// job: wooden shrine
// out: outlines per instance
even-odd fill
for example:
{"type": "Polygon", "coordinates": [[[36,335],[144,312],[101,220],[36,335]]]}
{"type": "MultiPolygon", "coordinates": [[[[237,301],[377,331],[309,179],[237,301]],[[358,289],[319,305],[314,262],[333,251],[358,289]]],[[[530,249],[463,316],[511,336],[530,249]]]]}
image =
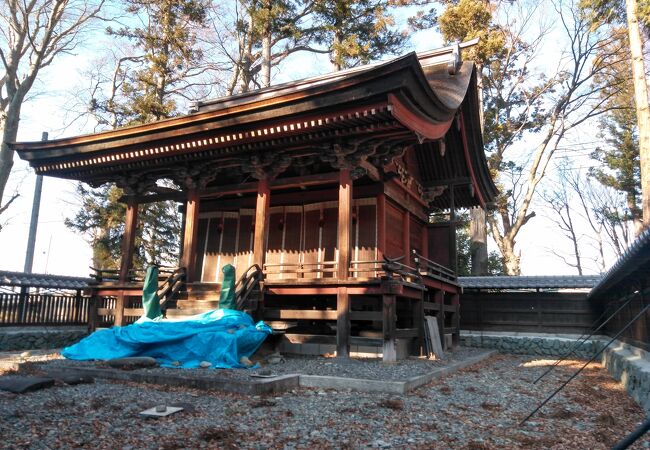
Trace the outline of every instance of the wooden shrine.
{"type": "Polygon", "coordinates": [[[306,352],[334,348],[339,356],[377,346],[387,362],[407,352],[419,354],[423,349],[424,316],[437,316],[441,336],[458,341],[460,288],[456,279],[455,208],[485,206],[497,193],[487,168],[480,130],[475,66],[460,60],[458,45],[418,54],[411,53],[391,61],[338,72],[198,104],[197,110],[186,116],[89,135],[42,142],[14,143],[13,147],[39,174],[78,180],[96,186],[113,181],[124,190],[127,209],[121,269],[117,280],[99,282],[95,290],[97,313],[113,316],[116,324],[126,323],[135,312],[138,285],[129,279],[139,204],[172,199],[184,204],[183,244],[179,263],[185,278],[171,275],[167,292],[179,295],[168,304],[168,313],[214,306],[224,264],[234,264],[238,275],[250,274],[255,265],[261,269],[260,299],[253,311],[280,332],[286,345],[297,344],[306,352]],[[434,223],[430,218],[433,211],[444,211],[448,220],[434,223]],[[171,180],[177,189],[160,186],[162,179],[171,180]]]}

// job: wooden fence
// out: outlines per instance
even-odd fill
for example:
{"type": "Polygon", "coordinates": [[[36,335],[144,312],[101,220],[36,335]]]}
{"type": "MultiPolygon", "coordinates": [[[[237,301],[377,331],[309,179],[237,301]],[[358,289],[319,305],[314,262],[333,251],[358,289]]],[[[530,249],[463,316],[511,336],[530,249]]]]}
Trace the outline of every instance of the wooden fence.
{"type": "Polygon", "coordinates": [[[88,313],[90,298],[82,295],[64,295],[19,293],[0,293],[0,326],[14,326],[47,325],[51,326],[62,325],[86,325],[88,321],[88,313]]]}
{"type": "Polygon", "coordinates": [[[598,317],[597,312],[587,301],[587,292],[563,292],[549,291],[533,292],[529,291],[509,292],[497,292],[467,291],[461,295],[460,309],[461,319],[461,329],[488,331],[530,332],[551,333],[576,333],[580,334],[586,331],[590,331],[598,317]]]}
{"type": "MultiPolygon", "coordinates": [[[[634,296],[628,304],[606,324],[605,329],[606,334],[613,337],[621,330],[650,303],[650,291],[646,291],[644,296],[632,294],[634,296]]],[[[644,315],[636,320],[618,339],[632,345],[650,352],[650,311],[647,311],[644,315]]],[[[603,299],[598,304],[600,310],[608,309],[608,315],[616,311],[627,302],[627,297],[623,296],[620,299],[615,296],[603,299]]]]}

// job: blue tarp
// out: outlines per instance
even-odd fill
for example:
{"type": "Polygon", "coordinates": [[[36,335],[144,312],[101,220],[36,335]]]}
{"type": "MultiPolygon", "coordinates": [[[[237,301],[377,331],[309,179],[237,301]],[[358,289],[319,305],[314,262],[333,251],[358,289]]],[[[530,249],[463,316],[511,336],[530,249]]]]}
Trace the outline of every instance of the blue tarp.
{"type": "Polygon", "coordinates": [[[172,362],[177,361],[185,368],[198,368],[201,361],[209,361],[213,368],[244,368],[240,361],[243,356],[250,358],[271,331],[270,327],[262,322],[255,324],[250,316],[242,311],[220,309],[194,316],[182,321],[152,321],[143,317],[135,324],[96,331],[76,344],[63,349],[62,355],[67,358],[77,360],[104,360],[132,356],[147,356],[156,358],[163,367],[173,367],[172,362]]]}

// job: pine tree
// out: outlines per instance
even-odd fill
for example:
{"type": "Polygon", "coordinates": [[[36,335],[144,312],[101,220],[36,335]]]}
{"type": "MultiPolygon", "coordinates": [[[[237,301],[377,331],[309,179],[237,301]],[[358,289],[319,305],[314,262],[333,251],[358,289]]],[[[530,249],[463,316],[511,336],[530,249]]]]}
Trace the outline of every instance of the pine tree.
{"type": "Polygon", "coordinates": [[[614,28],[611,33],[618,39],[612,43],[613,49],[605,49],[606,53],[620,52],[622,54],[596,82],[601,88],[603,95],[608,100],[601,106],[608,111],[601,119],[601,137],[607,145],[597,147],[592,157],[602,163],[604,167],[591,169],[590,174],[602,184],[625,194],[628,214],[623,216],[623,220],[630,220],[634,222],[636,234],[643,230],[641,202],[641,178],[637,120],[634,102],[634,86],[632,80],[632,71],[628,62],[630,58],[627,31],[621,28],[614,28]]]}
{"type": "MultiPolygon", "coordinates": [[[[647,228],[650,223],[650,103],[648,99],[648,87],[643,50],[643,35],[641,28],[650,29],[650,1],[646,0],[582,0],[581,5],[587,13],[591,13],[591,19],[595,25],[611,25],[614,33],[619,26],[627,29],[629,52],[630,57],[627,63],[631,66],[632,81],[638,138],[642,200],[643,227],[647,228]]],[[[641,228],[637,227],[637,233],[641,228]]]]}
{"type": "MultiPolygon", "coordinates": [[[[314,39],[315,43],[327,49],[333,67],[338,70],[363,64],[379,59],[383,56],[398,54],[402,51],[407,39],[407,34],[394,29],[394,18],[390,10],[390,6],[407,6],[414,3],[406,1],[396,2],[390,2],[377,0],[314,0],[313,26],[316,31],[314,39]]],[[[424,22],[426,17],[419,17],[420,22],[424,22]]]]}
{"type": "MultiPolygon", "coordinates": [[[[108,84],[108,96],[96,95],[91,102],[91,110],[100,123],[114,128],[118,126],[150,122],[178,115],[180,106],[176,101],[191,96],[191,79],[202,59],[194,31],[205,24],[207,3],[203,0],[129,0],[126,4],[127,12],[137,18],[134,22],[137,26],[125,25],[119,29],[107,28],[107,34],[119,40],[127,40],[138,52],[119,59],[115,68],[113,82],[108,84]]],[[[65,222],[69,227],[84,234],[92,245],[94,258],[93,263],[96,267],[120,267],[120,243],[124,225],[125,207],[118,201],[124,192],[113,185],[91,190],[81,185],[77,189],[83,205],[75,217],[65,222]]],[[[142,268],[149,262],[176,264],[180,245],[180,219],[174,201],[143,204],[139,206],[135,248],[134,267],[142,268]]]]}

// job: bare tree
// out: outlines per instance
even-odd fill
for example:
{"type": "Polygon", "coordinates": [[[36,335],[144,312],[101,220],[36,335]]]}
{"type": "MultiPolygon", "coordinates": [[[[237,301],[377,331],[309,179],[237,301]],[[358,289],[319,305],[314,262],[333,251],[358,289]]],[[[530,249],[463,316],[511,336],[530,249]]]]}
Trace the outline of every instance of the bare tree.
{"type": "Polygon", "coordinates": [[[495,95],[511,94],[520,95],[528,93],[539,95],[542,101],[526,102],[516,110],[503,111],[504,117],[500,119],[508,125],[512,117],[514,126],[519,123],[526,125],[507,134],[502,142],[497,142],[490,161],[493,168],[503,169],[506,151],[529,130],[541,137],[526,163],[520,185],[514,185],[509,189],[504,189],[494,211],[488,217],[490,229],[500,251],[508,274],[520,275],[520,258],[515,249],[517,234],[536,214],[531,209],[531,203],[540,184],[558,147],[571,131],[608,110],[602,107],[606,102],[593,83],[594,78],[619,58],[621,52],[613,52],[603,58],[603,50],[611,47],[611,38],[592,25],[575,4],[557,4],[556,8],[560,27],[568,41],[568,49],[559,61],[559,70],[547,83],[532,90],[522,88],[527,84],[523,78],[504,86],[495,95]]]}
{"type": "Polygon", "coordinates": [[[42,69],[50,65],[57,55],[72,52],[79,43],[80,34],[90,22],[98,17],[105,0],[4,0],[0,5],[0,60],[2,64],[0,75],[0,213],[4,212],[16,197],[16,192],[5,201],[4,193],[13,164],[14,151],[8,144],[15,141],[17,136],[22,105],[42,69]]]}
{"type": "Polygon", "coordinates": [[[609,247],[616,257],[620,257],[628,247],[633,236],[634,217],[625,200],[624,194],[600,183],[582,171],[573,169],[567,160],[562,160],[557,172],[558,176],[555,189],[541,193],[541,197],[552,212],[549,217],[571,243],[570,255],[551,248],[551,253],[560,258],[569,266],[577,269],[582,276],[588,260],[596,264],[596,270],[602,273],[606,268],[606,248],[609,247]],[[592,251],[587,251],[587,246],[592,247],[592,251]]]}

